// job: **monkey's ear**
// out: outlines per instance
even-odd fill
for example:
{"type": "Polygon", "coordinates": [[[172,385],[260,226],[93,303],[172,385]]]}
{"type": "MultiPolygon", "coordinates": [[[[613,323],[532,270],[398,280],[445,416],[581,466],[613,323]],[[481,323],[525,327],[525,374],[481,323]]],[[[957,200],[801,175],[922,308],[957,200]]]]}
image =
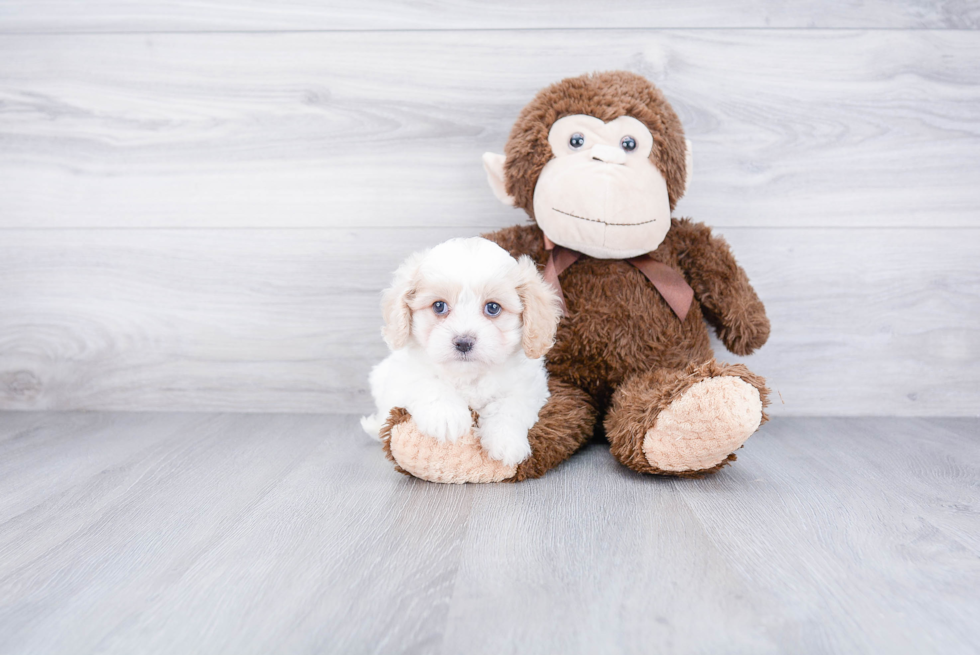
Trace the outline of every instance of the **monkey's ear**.
{"type": "Polygon", "coordinates": [[[496,198],[506,205],[511,206],[515,205],[515,198],[506,192],[505,177],[504,171],[505,155],[487,152],[482,157],[484,166],[489,184],[496,198]]]}
{"type": "Polygon", "coordinates": [[[689,139],[685,139],[685,174],[684,189],[683,191],[685,194],[690,186],[693,172],[693,159],[692,144],[689,139]]]}

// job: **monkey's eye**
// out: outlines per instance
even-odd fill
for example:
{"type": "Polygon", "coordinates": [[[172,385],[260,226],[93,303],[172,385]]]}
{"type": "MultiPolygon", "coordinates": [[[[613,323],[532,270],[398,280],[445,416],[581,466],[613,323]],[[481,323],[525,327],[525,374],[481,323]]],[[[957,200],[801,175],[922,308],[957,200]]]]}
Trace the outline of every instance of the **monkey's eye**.
{"type": "Polygon", "coordinates": [[[434,313],[438,315],[445,315],[448,311],[448,306],[446,302],[442,301],[435,301],[432,306],[434,313]]]}
{"type": "Polygon", "coordinates": [[[630,152],[635,150],[637,144],[634,138],[630,136],[625,136],[621,139],[620,144],[624,151],[630,152]]]}
{"type": "Polygon", "coordinates": [[[485,304],[484,312],[491,317],[495,317],[499,315],[501,311],[501,306],[497,303],[492,301],[485,304]]]}
{"type": "Polygon", "coordinates": [[[583,134],[579,133],[574,133],[570,138],[569,142],[569,146],[573,149],[578,149],[582,147],[585,142],[585,138],[583,134]]]}

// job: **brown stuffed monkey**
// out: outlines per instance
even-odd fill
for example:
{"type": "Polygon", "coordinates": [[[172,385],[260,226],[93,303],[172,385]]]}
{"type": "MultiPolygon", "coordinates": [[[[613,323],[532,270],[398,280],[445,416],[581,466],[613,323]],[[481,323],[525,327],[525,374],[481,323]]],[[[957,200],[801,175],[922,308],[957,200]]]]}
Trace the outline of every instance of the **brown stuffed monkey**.
{"type": "Polygon", "coordinates": [[[763,379],[741,365],[716,362],[709,344],[708,323],[729,351],[745,356],[766,343],[770,327],[762,304],[726,244],[703,224],[670,217],[690,178],[691,156],[679,119],[660,91],[645,78],[628,72],[609,72],[565,79],[541,91],[522,111],[505,146],[505,155],[485,154],[484,163],[493,192],[502,202],[526,210],[531,222],[485,235],[515,256],[528,254],[563,295],[566,310],[547,360],[551,396],[528,435],[533,454],[515,467],[505,467],[485,455],[474,437],[441,444],[418,432],[405,410],[394,410],[382,434],[385,451],[401,471],[437,482],[519,481],[540,476],[572,455],[595,434],[604,432],[616,460],[638,472],[682,476],[714,472],[736,458],[733,454],[767,418],[768,392],[763,379]]]}

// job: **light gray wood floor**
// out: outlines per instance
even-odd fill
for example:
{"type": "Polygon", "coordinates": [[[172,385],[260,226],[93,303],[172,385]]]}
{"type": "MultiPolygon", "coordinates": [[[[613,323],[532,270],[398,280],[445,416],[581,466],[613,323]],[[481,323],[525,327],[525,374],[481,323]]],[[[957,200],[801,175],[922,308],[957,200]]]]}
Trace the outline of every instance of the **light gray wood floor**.
{"type": "Polygon", "coordinates": [[[599,443],[542,479],[517,485],[440,486],[396,475],[377,446],[360,433],[353,415],[2,413],[0,417],[0,653],[227,653],[441,652],[445,653],[780,652],[967,653],[980,643],[980,422],[975,419],[775,419],[748,442],[735,466],[703,480],[673,480],[637,475],[618,465],[599,443]]]}

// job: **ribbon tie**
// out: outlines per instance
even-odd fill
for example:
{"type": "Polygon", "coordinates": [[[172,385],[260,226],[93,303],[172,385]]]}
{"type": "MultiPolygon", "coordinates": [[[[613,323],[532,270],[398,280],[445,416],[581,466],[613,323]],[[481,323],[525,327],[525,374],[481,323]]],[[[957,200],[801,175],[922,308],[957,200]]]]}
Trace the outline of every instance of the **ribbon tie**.
{"type": "MultiPolygon", "coordinates": [[[[655,260],[648,254],[625,260],[639,270],[647,277],[681,321],[684,321],[689,311],[694,295],[693,290],[681,274],[666,264],[655,260]]],[[[545,247],[550,253],[543,275],[544,279],[556,290],[561,301],[563,310],[568,313],[558,276],[570,266],[582,257],[582,253],[556,245],[546,236],[544,236],[545,247]]]]}

